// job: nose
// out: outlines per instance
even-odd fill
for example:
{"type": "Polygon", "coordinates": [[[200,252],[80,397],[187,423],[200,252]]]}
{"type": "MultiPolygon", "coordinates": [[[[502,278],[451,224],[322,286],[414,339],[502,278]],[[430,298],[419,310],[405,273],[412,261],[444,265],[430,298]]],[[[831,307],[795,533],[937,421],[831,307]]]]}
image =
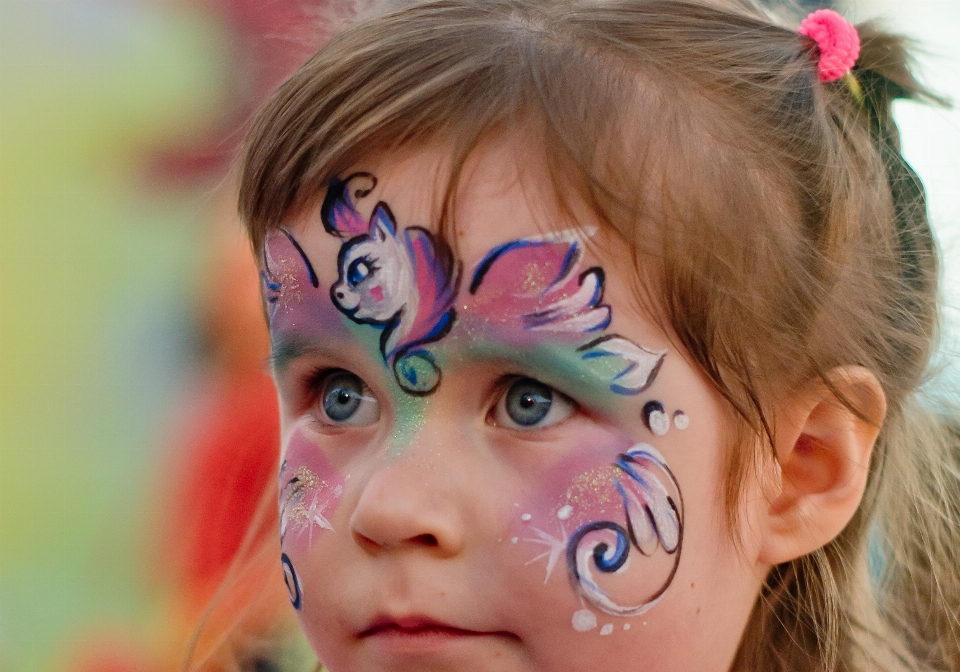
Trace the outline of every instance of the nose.
{"type": "Polygon", "coordinates": [[[349,291],[344,282],[340,282],[334,286],[332,292],[332,297],[335,303],[348,310],[355,308],[359,301],[359,299],[355,292],[349,291]]]}
{"type": "Polygon", "coordinates": [[[450,476],[456,467],[445,460],[446,452],[431,451],[429,447],[418,442],[418,446],[409,448],[407,454],[391,457],[372,474],[365,485],[350,520],[351,533],[357,544],[373,555],[400,549],[419,549],[439,557],[453,557],[463,550],[465,533],[462,498],[458,497],[457,479],[450,476]]]}

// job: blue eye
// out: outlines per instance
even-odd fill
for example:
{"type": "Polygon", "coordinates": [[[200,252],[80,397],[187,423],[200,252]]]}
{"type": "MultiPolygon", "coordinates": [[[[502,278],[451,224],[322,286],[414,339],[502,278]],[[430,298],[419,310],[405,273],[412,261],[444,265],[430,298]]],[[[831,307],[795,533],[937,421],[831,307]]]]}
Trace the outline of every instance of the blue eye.
{"type": "Polygon", "coordinates": [[[566,397],[544,384],[529,378],[522,378],[513,382],[498,402],[494,411],[494,424],[515,429],[530,429],[546,427],[557,423],[568,417],[574,409],[573,403],[566,397]]]}
{"type": "Polygon", "coordinates": [[[372,268],[368,260],[364,258],[359,258],[350,263],[347,270],[346,279],[349,286],[355,287],[370,275],[372,268]]]}
{"type": "Polygon", "coordinates": [[[367,425],[377,421],[380,416],[379,402],[370,393],[368,388],[358,376],[347,372],[339,372],[331,375],[324,381],[321,393],[321,403],[324,419],[332,424],[353,425],[367,425]]]}

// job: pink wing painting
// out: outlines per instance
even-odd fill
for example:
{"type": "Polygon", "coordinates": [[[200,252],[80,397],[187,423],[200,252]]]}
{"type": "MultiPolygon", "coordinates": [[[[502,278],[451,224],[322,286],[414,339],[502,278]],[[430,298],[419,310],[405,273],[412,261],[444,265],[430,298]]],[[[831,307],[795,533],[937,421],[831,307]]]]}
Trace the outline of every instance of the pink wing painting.
{"type": "Polygon", "coordinates": [[[516,240],[495,248],[479,262],[471,280],[466,310],[482,315],[494,323],[518,322],[526,330],[579,334],[603,330],[610,322],[610,307],[602,302],[604,276],[601,268],[595,266],[579,273],[579,266],[583,251],[575,233],[561,233],[554,235],[516,240]]]}
{"type": "MultiPolygon", "coordinates": [[[[602,301],[605,276],[601,268],[595,267],[579,270],[583,251],[578,232],[560,233],[517,240],[495,248],[477,265],[470,284],[468,297],[464,304],[464,314],[482,315],[490,323],[510,325],[532,332],[549,332],[576,336],[603,331],[611,322],[611,308],[602,301]]],[[[578,348],[583,360],[607,364],[614,360],[613,372],[610,377],[610,389],[619,394],[636,394],[648,388],[656,377],[666,352],[645,348],[613,333],[599,337],[578,348]]]]}
{"type": "Polygon", "coordinates": [[[319,287],[318,278],[310,261],[299,244],[290,232],[284,229],[270,231],[264,243],[261,274],[261,291],[268,308],[268,321],[271,329],[276,329],[280,320],[304,299],[304,292],[319,287]]]}

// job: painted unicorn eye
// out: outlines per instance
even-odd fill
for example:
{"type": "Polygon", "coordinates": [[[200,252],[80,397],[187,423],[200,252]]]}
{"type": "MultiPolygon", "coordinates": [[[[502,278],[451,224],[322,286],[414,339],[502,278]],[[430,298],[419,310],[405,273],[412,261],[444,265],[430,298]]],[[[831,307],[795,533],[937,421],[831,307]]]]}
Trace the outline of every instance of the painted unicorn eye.
{"type": "Polygon", "coordinates": [[[538,381],[528,378],[521,378],[514,381],[497,403],[493,413],[493,424],[514,429],[536,429],[550,426],[567,418],[574,411],[574,404],[567,397],[538,381]]]}
{"type": "Polygon", "coordinates": [[[372,396],[368,387],[359,377],[351,373],[341,371],[329,375],[323,384],[320,399],[324,420],[332,424],[349,425],[367,425],[376,422],[380,416],[379,402],[372,396]]]}
{"type": "Polygon", "coordinates": [[[351,287],[355,287],[368,277],[373,269],[369,261],[364,258],[360,258],[353,261],[349,266],[347,270],[346,277],[347,282],[351,287]]]}

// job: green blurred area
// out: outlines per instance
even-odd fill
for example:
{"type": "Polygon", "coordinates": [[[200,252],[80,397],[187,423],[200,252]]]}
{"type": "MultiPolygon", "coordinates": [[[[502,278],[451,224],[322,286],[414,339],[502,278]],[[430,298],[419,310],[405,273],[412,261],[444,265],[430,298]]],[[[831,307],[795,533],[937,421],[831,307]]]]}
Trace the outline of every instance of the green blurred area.
{"type": "Polygon", "coordinates": [[[198,259],[199,228],[211,183],[187,189],[159,189],[146,178],[145,157],[209,124],[223,100],[225,40],[211,20],[176,6],[142,2],[5,0],[0,7],[0,669],[33,671],[58,667],[65,645],[86,629],[115,623],[134,632],[151,618],[147,574],[148,491],[154,486],[157,452],[176,392],[185,382],[191,360],[191,284],[198,259]]]}
{"type": "MultiPolygon", "coordinates": [[[[35,672],[58,669],[77,641],[104,627],[147,638],[165,599],[151,582],[151,507],[164,457],[166,426],[194,365],[193,308],[205,221],[217,184],[161,185],[147,177],[149,158],[202,134],[222,113],[230,80],[229,39],[215,19],[174,0],[0,0],[0,671],[35,672]]],[[[907,154],[931,189],[932,210],[945,251],[947,317],[951,320],[950,357],[955,353],[960,312],[960,190],[956,189],[960,161],[960,115],[906,104],[901,108],[907,154]]],[[[902,4],[919,17],[924,6],[943,44],[960,44],[960,14],[954,1],[904,4],[889,0],[863,1],[867,10],[902,4]]],[[[960,61],[950,60],[928,80],[941,92],[960,91],[960,61]]]]}

